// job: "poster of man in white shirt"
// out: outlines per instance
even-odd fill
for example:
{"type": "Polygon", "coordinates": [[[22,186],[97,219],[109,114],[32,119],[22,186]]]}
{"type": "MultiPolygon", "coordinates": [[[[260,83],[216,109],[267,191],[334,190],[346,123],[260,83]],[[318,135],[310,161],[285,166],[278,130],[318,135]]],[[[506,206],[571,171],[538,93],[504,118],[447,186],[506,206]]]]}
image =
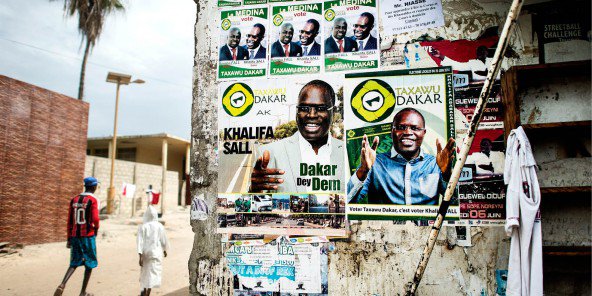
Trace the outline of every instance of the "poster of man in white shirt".
{"type": "Polygon", "coordinates": [[[480,151],[473,153],[467,157],[465,164],[468,165],[475,165],[475,176],[486,176],[501,175],[503,174],[504,166],[505,156],[504,152],[498,151],[492,151],[493,146],[493,142],[487,138],[483,138],[480,142],[480,151]]]}

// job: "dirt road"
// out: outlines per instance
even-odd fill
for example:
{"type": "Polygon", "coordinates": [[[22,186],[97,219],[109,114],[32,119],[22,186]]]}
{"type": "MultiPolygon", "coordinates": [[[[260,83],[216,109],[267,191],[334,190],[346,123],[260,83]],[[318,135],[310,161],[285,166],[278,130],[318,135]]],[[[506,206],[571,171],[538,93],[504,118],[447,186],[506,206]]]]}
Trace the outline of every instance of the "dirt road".
{"type": "MultiPolygon", "coordinates": [[[[102,221],[97,240],[97,249],[99,265],[93,272],[87,291],[99,295],[111,296],[118,295],[139,295],[139,273],[138,256],[136,250],[136,241],[137,223],[142,223],[139,218],[132,221],[121,219],[109,219],[102,221]]],[[[18,253],[0,258],[0,295],[51,295],[62,279],[69,263],[69,250],[65,246],[65,242],[27,246],[18,253]]],[[[168,257],[164,259],[163,268],[163,282],[161,288],[153,290],[152,295],[188,295],[188,272],[187,263],[192,248],[193,238],[193,233],[189,224],[189,209],[177,208],[170,211],[164,218],[166,231],[171,245],[168,257]]],[[[65,290],[64,295],[69,296],[79,295],[84,269],[80,267],[71,278],[65,290]]]]}

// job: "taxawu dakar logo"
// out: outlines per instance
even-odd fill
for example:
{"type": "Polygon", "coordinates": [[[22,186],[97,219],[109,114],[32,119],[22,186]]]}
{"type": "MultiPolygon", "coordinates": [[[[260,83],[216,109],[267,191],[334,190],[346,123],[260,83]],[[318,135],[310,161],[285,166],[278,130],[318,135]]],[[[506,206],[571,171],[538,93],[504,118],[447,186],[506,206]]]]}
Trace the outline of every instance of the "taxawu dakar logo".
{"type": "Polygon", "coordinates": [[[335,17],[336,14],[335,13],[333,9],[328,9],[324,14],[325,19],[328,21],[332,21],[335,17]]]}
{"type": "Polygon", "coordinates": [[[222,29],[226,31],[227,30],[231,27],[231,21],[228,19],[224,19],[221,24],[222,29]]]}
{"type": "Polygon", "coordinates": [[[284,19],[281,14],[276,14],[273,19],[273,22],[275,26],[279,26],[283,23],[284,19]]]}
{"type": "Polygon", "coordinates": [[[362,82],[352,91],[351,104],[352,110],[355,116],[364,121],[370,123],[380,121],[390,116],[394,110],[395,102],[395,95],[393,89],[384,81],[376,79],[371,79],[362,82]]]}
{"type": "Polygon", "coordinates": [[[248,113],[251,109],[254,103],[254,99],[253,92],[249,86],[243,83],[234,83],[227,88],[224,93],[222,99],[222,105],[226,113],[233,117],[237,117],[242,116],[248,113]]]}

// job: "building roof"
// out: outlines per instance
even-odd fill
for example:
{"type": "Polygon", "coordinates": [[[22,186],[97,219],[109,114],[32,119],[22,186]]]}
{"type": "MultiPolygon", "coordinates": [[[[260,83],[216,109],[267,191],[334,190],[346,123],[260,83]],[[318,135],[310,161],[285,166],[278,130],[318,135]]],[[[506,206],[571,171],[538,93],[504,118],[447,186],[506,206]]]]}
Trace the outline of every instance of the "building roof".
{"type": "MultiPolygon", "coordinates": [[[[184,156],[187,148],[190,144],[189,141],[182,138],[165,133],[159,133],[161,134],[139,135],[117,136],[117,142],[118,148],[133,147],[142,147],[152,149],[161,149],[163,140],[167,139],[168,149],[169,153],[178,153],[184,156]]],[[[96,137],[87,139],[88,147],[100,148],[108,148],[113,136],[108,136],[106,137],[96,137]]]]}
{"type": "MultiPolygon", "coordinates": [[[[175,141],[178,141],[183,143],[190,144],[188,140],[172,135],[165,133],[160,133],[158,134],[142,135],[117,136],[118,141],[147,139],[153,138],[160,139],[165,139],[163,138],[171,139],[175,141]]],[[[105,140],[109,141],[112,140],[112,136],[107,136],[105,137],[90,137],[89,136],[88,141],[100,141],[105,140]]]]}

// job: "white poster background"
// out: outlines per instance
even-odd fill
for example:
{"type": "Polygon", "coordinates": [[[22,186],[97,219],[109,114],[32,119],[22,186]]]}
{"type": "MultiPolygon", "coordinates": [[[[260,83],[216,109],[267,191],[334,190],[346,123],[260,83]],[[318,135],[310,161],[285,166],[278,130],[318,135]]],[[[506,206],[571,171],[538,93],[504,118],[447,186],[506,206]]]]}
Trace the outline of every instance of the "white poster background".
{"type": "Polygon", "coordinates": [[[444,26],[444,18],[442,8],[441,0],[380,0],[380,20],[386,35],[391,35],[414,31],[423,30],[429,28],[444,26]]]}

